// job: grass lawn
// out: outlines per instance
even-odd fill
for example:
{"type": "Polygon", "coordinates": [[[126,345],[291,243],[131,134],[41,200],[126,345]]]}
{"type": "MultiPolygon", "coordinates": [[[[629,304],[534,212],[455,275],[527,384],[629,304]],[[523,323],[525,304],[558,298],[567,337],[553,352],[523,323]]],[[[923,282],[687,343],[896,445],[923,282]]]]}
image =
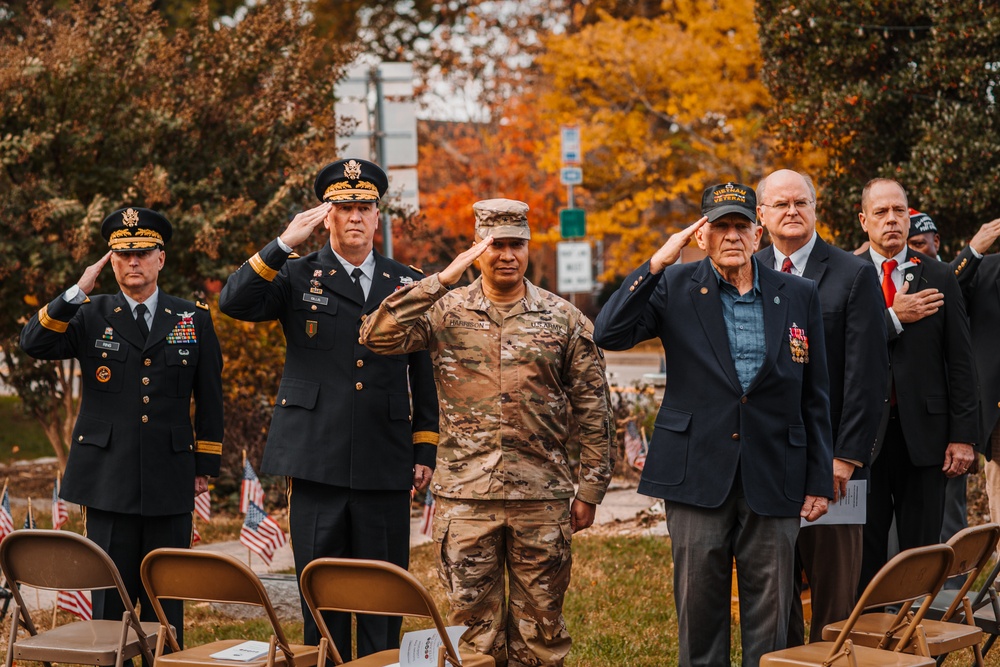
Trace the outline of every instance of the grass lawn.
{"type": "Polygon", "coordinates": [[[22,410],[20,399],[15,396],[0,396],[0,423],[4,426],[0,431],[0,462],[8,462],[15,459],[21,460],[53,455],[52,448],[41,427],[35,419],[22,410]]]}

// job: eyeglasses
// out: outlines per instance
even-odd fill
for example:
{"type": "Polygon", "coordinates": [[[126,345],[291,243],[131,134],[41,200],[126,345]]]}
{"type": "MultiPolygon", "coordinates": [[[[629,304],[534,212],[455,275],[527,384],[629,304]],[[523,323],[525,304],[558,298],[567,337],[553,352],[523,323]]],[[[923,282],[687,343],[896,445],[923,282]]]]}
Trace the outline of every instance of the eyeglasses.
{"type": "Polygon", "coordinates": [[[796,200],[794,203],[786,201],[780,201],[773,204],[761,204],[761,206],[769,207],[782,213],[787,212],[792,205],[797,210],[805,210],[816,202],[813,200],[796,200]]]}

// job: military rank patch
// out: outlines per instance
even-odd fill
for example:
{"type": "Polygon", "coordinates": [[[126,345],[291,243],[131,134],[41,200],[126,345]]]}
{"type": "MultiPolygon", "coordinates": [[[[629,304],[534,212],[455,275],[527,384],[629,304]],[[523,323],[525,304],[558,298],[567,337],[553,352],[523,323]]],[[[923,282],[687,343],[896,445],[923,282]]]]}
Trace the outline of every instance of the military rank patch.
{"type": "Polygon", "coordinates": [[[194,312],[184,312],[180,314],[181,318],[168,335],[165,341],[169,344],[192,344],[197,343],[197,338],[195,326],[193,322],[194,312]]]}
{"type": "Polygon", "coordinates": [[[305,330],[308,337],[312,338],[317,334],[318,330],[318,321],[312,320],[307,320],[305,330]]]}
{"type": "Polygon", "coordinates": [[[803,329],[798,327],[793,321],[790,331],[789,344],[790,342],[790,350],[793,361],[800,363],[808,363],[809,359],[808,350],[808,339],[803,329]]]}
{"type": "Polygon", "coordinates": [[[111,378],[111,369],[107,366],[100,366],[96,372],[96,378],[99,382],[103,383],[107,383],[111,378]]]}

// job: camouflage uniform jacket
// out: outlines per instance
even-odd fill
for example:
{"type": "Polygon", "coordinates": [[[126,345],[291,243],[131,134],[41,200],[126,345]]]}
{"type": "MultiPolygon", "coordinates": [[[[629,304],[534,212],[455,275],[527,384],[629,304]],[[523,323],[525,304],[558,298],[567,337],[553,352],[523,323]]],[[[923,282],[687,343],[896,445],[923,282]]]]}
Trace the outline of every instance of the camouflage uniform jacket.
{"type": "Polygon", "coordinates": [[[440,437],[437,468],[431,486],[433,493],[450,498],[522,500],[568,498],[574,495],[566,446],[571,434],[580,440],[581,469],[577,499],[596,504],[603,499],[612,473],[614,436],[603,355],[593,341],[593,324],[569,302],[526,281],[526,296],[503,317],[484,295],[480,278],[469,286],[450,290],[441,285],[435,274],[392,294],[365,321],[361,335],[363,344],[381,354],[397,354],[428,348],[433,362],[440,409],[440,437]]]}

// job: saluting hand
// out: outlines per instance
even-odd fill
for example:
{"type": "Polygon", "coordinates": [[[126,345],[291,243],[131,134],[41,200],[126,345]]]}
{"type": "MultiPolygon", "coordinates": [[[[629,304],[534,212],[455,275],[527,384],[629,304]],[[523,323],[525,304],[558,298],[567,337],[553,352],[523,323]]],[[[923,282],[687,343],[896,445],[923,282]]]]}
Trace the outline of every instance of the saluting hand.
{"type": "Polygon", "coordinates": [[[486,250],[493,242],[493,236],[487,236],[486,238],[472,245],[470,249],[465,251],[457,256],[445,269],[438,274],[438,279],[442,286],[448,287],[457,283],[465,272],[486,250]]]}
{"type": "Polygon", "coordinates": [[[693,224],[681,231],[671,235],[664,244],[653,255],[650,261],[650,273],[659,274],[668,266],[672,265],[679,259],[681,252],[690,242],[696,231],[704,225],[708,219],[705,215],[693,224]]]}
{"type": "Polygon", "coordinates": [[[969,245],[980,254],[984,254],[996,240],[1000,235],[1000,217],[982,225],[979,230],[970,241],[969,245]]]}
{"type": "Polygon", "coordinates": [[[77,285],[84,294],[88,295],[95,288],[97,279],[101,271],[110,259],[112,252],[108,251],[103,257],[93,264],[88,267],[77,282],[77,285]]]}
{"type": "Polygon", "coordinates": [[[315,207],[298,213],[280,236],[282,242],[293,248],[308,239],[316,228],[321,225],[332,207],[331,202],[324,202],[315,207]]]}

